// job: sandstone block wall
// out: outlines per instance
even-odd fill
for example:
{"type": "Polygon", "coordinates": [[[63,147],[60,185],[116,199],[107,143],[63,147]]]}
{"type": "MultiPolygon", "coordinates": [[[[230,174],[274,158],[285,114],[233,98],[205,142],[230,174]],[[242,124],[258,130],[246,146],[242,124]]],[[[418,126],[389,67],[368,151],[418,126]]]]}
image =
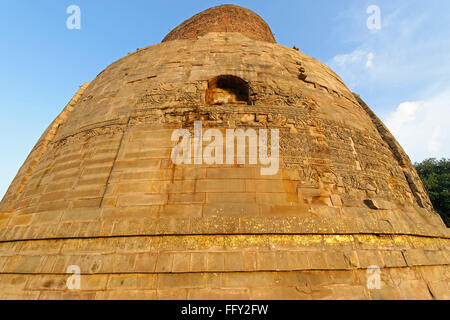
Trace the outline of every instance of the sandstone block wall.
{"type": "Polygon", "coordinates": [[[84,86],[65,110],[46,131],[29,156],[0,204],[0,298],[85,298],[89,299],[128,298],[169,299],[173,298],[292,299],[346,298],[373,299],[448,298],[449,264],[449,232],[432,208],[427,195],[407,157],[387,130],[364,103],[356,99],[339,77],[323,64],[299,52],[270,42],[252,40],[239,33],[209,33],[194,40],[173,40],[142,49],[114,63],[88,85],[84,86]],[[179,128],[193,129],[194,121],[202,121],[204,128],[280,129],[280,170],[274,176],[261,176],[259,165],[174,165],[170,158],[172,131],[179,128]],[[221,75],[241,77],[251,87],[252,97],[250,104],[206,105],[205,98],[209,80],[221,75]],[[82,273],[82,290],[68,291],[64,283],[69,265],[80,265],[82,273]],[[371,265],[380,266],[383,283],[382,290],[368,290],[366,268],[371,265]]]}

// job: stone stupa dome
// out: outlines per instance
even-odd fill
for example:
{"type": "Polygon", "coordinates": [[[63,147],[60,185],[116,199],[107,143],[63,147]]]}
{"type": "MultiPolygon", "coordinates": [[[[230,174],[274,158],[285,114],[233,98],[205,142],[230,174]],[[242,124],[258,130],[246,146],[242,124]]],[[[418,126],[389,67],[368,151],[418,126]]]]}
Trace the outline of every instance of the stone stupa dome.
{"type": "Polygon", "coordinates": [[[251,11],[235,6],[223,6],[207,10],[174,29],[163,41],[128,55],[109,66],[90,83],[84,85],[40,138],[16,176],[0,204],[0,298],[51,299],[55,298],[94,299],[339,299],[449,299],[449,232],[435,211],[411,161],[389,131],[365,103],[350,91],[339,77],[324,64],[300,52],[277,44],[267,24],[251,11]],[[171,159],[173,131],[182,128],[191,132],[199,120],[205,129],[212,128],[224,133],[229,129],[279,130],[279,170],[273,175],[261,175],[262,164],[175,164],[171,159]],[[69,266],[79,266],[82,286],[77,290],[69,290],[66,284],[72,270],[69,266]],[[381,288],[368,285],[369,275],[380,275],[381,288]]]}
{"type": "Polygon", "coordinates": [[[221,5],[223,6],[214,7],[204,11],[185,21],[169,33],[163,40],[163,42],[183,39],[194,40],[198,37],[202,36],[212,32],[235,32],[240,33],[249,38],[255,40],[276,43],[275,39],[268,25],[261,17],[250,10],[236,5],[221,5]]]}

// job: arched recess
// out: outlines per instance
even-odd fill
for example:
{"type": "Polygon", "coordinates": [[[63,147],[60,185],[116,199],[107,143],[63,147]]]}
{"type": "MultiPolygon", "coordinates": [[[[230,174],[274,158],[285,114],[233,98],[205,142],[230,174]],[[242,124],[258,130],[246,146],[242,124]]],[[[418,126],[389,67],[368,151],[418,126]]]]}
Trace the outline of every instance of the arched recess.
{"type": "Polygon", "coordinates": [[[238,77],[230,75],[221,75],[208,81],[208,88],[206,94],[206,104],[209,105],[234,104],[250,104],[250,87],[248,83],[244,80],[238,77]]]}

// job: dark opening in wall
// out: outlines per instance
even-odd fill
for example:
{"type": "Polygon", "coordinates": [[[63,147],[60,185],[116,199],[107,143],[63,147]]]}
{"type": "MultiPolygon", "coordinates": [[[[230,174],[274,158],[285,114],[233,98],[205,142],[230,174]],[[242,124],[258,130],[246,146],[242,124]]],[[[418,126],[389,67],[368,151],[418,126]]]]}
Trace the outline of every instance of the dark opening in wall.
{"type": "Polygon", "coordinates": [[[208,87],[206,95],[206,104],[210,105],[231,104],[249,104],[249,95],[250,93],[249,84],[241,78],[229,75],[222,75],[212,79],[208,83],[208,87]]]}

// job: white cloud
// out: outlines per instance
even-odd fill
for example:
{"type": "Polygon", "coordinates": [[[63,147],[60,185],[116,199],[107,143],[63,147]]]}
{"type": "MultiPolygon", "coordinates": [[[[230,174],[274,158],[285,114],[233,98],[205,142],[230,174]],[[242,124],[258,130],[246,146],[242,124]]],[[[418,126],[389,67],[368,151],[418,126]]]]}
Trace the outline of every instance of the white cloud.
{"type": "Polygon", "coordinates": [[[375,55],[371,52],[369,52],[359,48],[348,54],[343,54],[335,56],[329,64],[339,75],[345,79],[347,85],[351,88],[357,87],[360,82],[363,81],[361,75],[365,73],[364,69],[368,69],[373,67],[373,62],[375,55]]]}
{"type": "Polygon", "coordinates": [[[350,65],[355,65],[361,63],[364,59],[367,54],[368,53],[363,50],[359,49],[357,49],[351,53],[347,54],[338,55],[333,58],[333,64],[343,67],[350,65]]]}
{"type": "Polygon", "coordinates": [[[437,154],[442,147],[441,141],[440,140],[442,136],[441,135],[441,131],[440,127],[438,127],[434,129],[433,134],[428,145],[428,151],[432,154],[437,154]]]}
{"type": "Polygon", "coordinates": [[[337,55],[327,63],[344,81],[351,90],[358,93],[384,120],[386,124],[413,161],[420,161],[432,157],[450,157],[450,136],[449,132],[450,112],[450,43],[448,39],[448,21],[443,14],[437,14],[449,9],[449,4],[422,2],[417,0],[414,6],[408,1],[399,0],[394,3],[388,1],[379,0],[382,13],[382,28],[375,33],[368,30],[365,24],[367,17],[365,9],[355,3],[345,14],[341,14],[345,33],[344,41],[352,46],[350,50],[337,55]],[[354,22],[347,25],[349,19],[354,22]]]}
{"type": "Polygon", "coordinates": [[[338,55],[334,57],[331,63],[336,66],[348,68],[349,67],[360,67],[364,65],[367,69],[373,66],[373,61],[375,57],[374,53],[359,49],[357,49],[351,53],[347,54],[338,55]]]}
{"type": "Polygon", "coordinates": [[[449,128],[450,116],[450,88],[448,88],[431,98],[425,100],[412,102],[405,102],[400,104],[395,111],[391,112],[386,118],[384,122],[392,133],[403,147],[413,161],[421,161],[427,158],[432,157],[440,158],[443,157],[450,157],[450,132],[449,128]]]}
{"type": "Polygon", "coordinates": [[[367,61],[365,65],[366,68],[370,68],[373,67],[373,61],[375,57],[375,55],[371,52],[367,54],[367,61]]]}
{"type": "Polygon", "coordinates": [[[448,32],[443,31],[444,16],[435,16],[434,11],[438,8],[429,8],[429,3],[414,7],[404,1],[402,5],[393,5],[387,2],[380,5],[382,12],[382,28],[375,33],[371,32],[365,25],[365,21],[368,17],[360,6],[353,6],[350,14],[344,17],[342,21],[346,24],[351,19],[357,22],[351,25],[352,29],[344,29],[343,33],[349,38],[343,41],[353,44],[353,48],[348,52],[344,52],[333,57],[327,63],[346,83],[353,90],[359,93],[379,87],[390,88],[397,87],[416,87],[425,83],[432,83],[438,80],[447,79],[450,72],[450,44],[448,40],[448,32]]]}
{"type": "Polygon", "coordinates": [[[403,126],[415,120],[417,111],[420,108],[421,102],[403,102],[397,107],[396,111],[390,114],[387,119],[389,128],[394,132],[399,132],[403,126]]]}

